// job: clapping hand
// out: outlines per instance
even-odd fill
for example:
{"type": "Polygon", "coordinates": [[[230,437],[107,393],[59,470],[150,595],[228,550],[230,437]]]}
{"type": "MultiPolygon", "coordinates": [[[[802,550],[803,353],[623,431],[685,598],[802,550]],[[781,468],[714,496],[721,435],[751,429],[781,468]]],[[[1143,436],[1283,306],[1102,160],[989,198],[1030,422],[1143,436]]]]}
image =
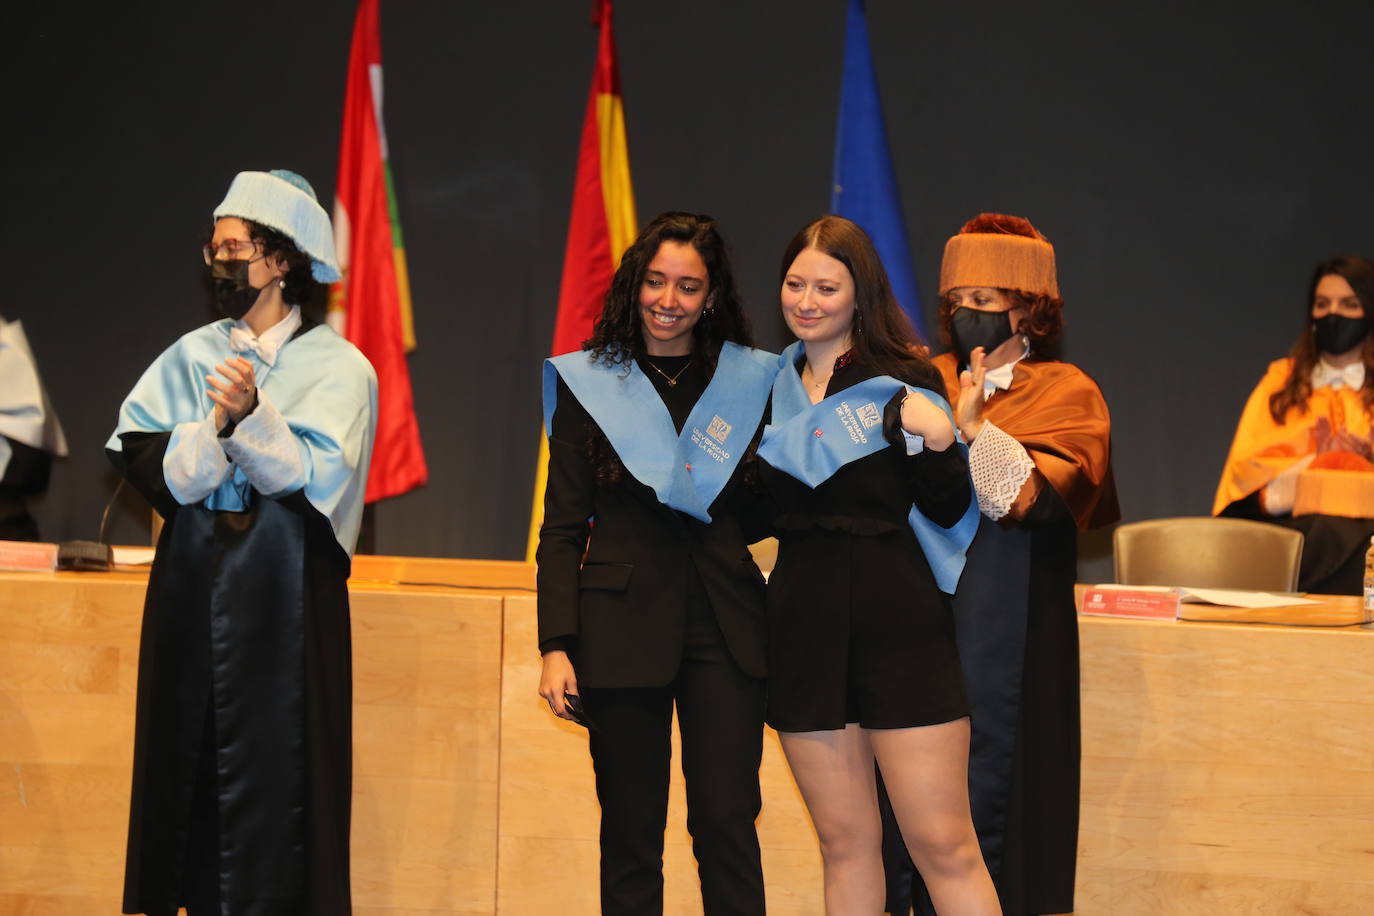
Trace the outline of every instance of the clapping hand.
{"type": "Polygon", "coordinates": [[[975,347],[970,355],[970,367],[961,372],[959,378],[959,390],[955,410],[955,419],[964,437],[966,443],[971,443],[981,431],[984,423],[983,414],[984,399],[983,394],[986,371],[984,367],[985,353],[983,347],[975,347]]]}
{"type": "Polygon", "coordinates": [[[249,361],[240,357],[232,357],[214,368],[227,382],[210,375],[205,376],[209,387],[207,394],[215,402],[216,426],[222,429],[230,419],[235,423],[241,422],[255,403],[256,395],[256,383],[253,368],[249,361]]]}

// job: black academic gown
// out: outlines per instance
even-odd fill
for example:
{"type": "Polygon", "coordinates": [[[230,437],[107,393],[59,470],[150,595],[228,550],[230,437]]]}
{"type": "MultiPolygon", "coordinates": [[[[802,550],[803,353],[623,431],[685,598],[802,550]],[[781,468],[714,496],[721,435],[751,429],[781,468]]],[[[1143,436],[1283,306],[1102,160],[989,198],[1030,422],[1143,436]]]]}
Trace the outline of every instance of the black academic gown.
{"type": "Polygon", "coordinates": [[[347,580],[351,563],[327,520],[300,492],[269,499],[255,492],[247,512],[220,512],[178,503],[167,489],[162,464],[171,433],[123,433],[120,452],[106,450],[113,463],[165,518],[147,590],[140,648],[132,794],[123,912],[173,916],[187,902],[209,909],[217,896],[223,916],[332,916],[350,913],[349,830],[351,788],[351,652],[347,580]]]}
{"type": "Polygon", "coordinates": [[[47,489],[51,467],[51,457],[48,453],[5,436],[11,450],[10,459],[0,480],[0,540],[38,541],[39,537],[38,527],[28,509],[28,499],[47,489]]]}

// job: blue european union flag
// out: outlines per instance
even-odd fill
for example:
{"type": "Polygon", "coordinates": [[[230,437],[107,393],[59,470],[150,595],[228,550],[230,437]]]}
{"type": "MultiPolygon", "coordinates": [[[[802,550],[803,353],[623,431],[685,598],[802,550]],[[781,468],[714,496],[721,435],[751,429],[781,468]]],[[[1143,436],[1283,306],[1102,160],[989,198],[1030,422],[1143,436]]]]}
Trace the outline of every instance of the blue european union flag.
{"type": "Polygon", "coordinates": [[[924,323],[885,126],[867,32],[864,0],[850,0],[847,17],[842,86],[836,137],[831,204],[832,212],[856,222],[870,235],[888,273],[896,298],[918,333],[925,337],[924,323]]]}

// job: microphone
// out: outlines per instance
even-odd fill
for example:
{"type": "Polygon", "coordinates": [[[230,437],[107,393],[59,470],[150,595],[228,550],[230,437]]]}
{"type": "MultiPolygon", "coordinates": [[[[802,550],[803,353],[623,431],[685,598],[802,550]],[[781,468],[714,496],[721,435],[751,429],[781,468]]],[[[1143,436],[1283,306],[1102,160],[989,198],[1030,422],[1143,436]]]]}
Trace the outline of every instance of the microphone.
{"type": "Polygon", "coordinates": [[[126,481],[122,476],[103,511],[98,533],[98,541],[81,540],[67,541],[59,544],[57,568],[63,570],[90,571],[108,571],[112,565],[112,550],[105,542],[106,532],[110,511],[117,499],[126,481]]]}

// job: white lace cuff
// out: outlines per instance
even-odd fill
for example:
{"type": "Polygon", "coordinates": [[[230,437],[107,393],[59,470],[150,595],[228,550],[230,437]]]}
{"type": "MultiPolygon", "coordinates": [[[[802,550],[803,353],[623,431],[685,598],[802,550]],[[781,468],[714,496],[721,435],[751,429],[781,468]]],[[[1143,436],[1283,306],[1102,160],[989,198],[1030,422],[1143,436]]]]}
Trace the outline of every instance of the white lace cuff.
{"type": "Polygon", "coordinates": [[[283,417],[259,389],[257,407],[237,425],[232,435],[220,440],[223,450],[243,472],[255,489],[264,495],[273,496],[298,490],[306,484],[304,466],[296,439],[283,417]]]}
{"type": "Polygon", "coordinates": [[[971,475],[980,511],[992,520],[999,520],[1007,514],[1035,466],[1025,448],[1012,437],[991,423],[984,420],[983,427],[970,447],[968,456],[971,475]]]}
{"type": "Polygon", "coordinates": [[[213,409],[202,421],[177,424],[173,429],[163,460],[164,479],[172,496],[182,505],[190,505],[200,502],[218,488],[231,471],[231,466],[219,444],[213,409]]]}

